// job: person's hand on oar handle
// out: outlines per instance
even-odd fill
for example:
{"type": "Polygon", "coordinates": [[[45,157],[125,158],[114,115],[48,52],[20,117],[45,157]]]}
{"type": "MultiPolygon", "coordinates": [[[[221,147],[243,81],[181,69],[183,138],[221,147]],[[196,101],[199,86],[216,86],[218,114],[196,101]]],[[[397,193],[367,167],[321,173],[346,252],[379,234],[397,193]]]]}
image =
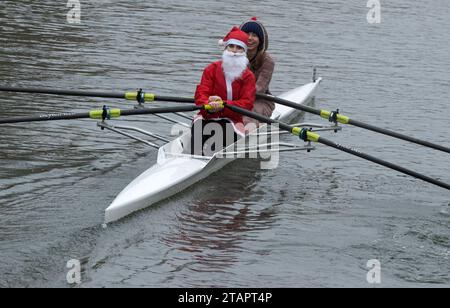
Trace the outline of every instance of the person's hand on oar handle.
{"type": "Polygon", "coordinates": [[[214,113],[224,110],[224,106],[222,98],[219,96],[210,96],[209,99],[209,106],[211,106],[211,109],[207,112],[214,113]]]}

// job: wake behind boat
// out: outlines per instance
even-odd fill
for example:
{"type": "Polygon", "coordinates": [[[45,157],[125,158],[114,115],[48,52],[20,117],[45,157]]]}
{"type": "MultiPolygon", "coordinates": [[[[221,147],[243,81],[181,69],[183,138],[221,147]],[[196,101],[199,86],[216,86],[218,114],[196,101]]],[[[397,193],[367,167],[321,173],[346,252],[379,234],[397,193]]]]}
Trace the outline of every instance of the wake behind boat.
{"type": "MultiPolygon", "coordinates": [[[[189,130],[186,133],[163,146],[159,148],[158,152],[157,163],[144,172],[127,186],[115,199],[112,203],[105,211],[105,223],[109,223],[120,219],[134,212],[141,210],[182,191],[226,166],[228,164],[235,160],[235,158],[226,158],[220,157],[219,153],[209,157],[205,156],[194,156],[189,154],[191,134],[189,130]]],[[[313,82],[304,85],[281,95],[280,97],[287,100],[292,101],[300,105],[307,105],[313,98],[321,81],[321,77],[313,82]]],[[[277,104],[273,113],[272,118],[281,121],[291,123],[301,115],[301,111],[297,109],[277,104]]],[[[304,150],[309,148],[292,145],[282,144],[286,147],[290,147],[294,150],[304,150]]],[[[227,148],[231,148],[235,145],[233,145],[227,148]]]]}

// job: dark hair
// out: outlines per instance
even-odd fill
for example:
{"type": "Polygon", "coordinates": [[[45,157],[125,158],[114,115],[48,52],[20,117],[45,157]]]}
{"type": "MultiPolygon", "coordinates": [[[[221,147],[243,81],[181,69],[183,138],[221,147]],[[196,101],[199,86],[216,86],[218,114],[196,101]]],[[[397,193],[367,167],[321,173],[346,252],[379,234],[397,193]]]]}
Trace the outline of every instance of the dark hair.
{"type": "Polygon", "coordinates": [[[264,31],[261,25],[258,23],[254,21],[244,23],[241,27],[241,30],[249,34],[249,33],[253,33],[257,35],[259,39],[260,43],[258,47],[258,51],[259,50],[263,49],[264,45],[264,31]]]}
{"type": "Polygon", "coordinates": [[[265,56],[265,53],[268,48],[268,35],[266,30],[264,26],[254,16],[250,21],[244,22],[240,27],[241,30],[247,33],[253,33],[257,35],[259,39],[260,43],[256,55],[251,59],[249,59],[250,65],[250,69],[254,72],[261,67],[263,61],[265,56]]]}

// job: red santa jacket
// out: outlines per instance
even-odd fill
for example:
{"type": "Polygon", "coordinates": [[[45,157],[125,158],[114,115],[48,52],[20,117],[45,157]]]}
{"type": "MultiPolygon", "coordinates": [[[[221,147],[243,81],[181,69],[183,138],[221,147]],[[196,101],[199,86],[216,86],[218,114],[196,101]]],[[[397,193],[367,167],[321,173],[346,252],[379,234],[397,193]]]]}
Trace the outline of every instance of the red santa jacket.
{"type": "MultiPolygon", "coordinates": [[[[234,105],[252,111],[256,90],[256,82],[254,74],[247,68],[244,72],[241,77],[232,82],[232,100],[227,99],[227,87],[224,73],[222,69],[222,61],[217,61],[206,67],[202,76],[201,82],[197,87],[195,95],[195,104],[199,106],[209,104],[208,100],[210,96],[220,96],[224,102],[230,105],[234,105]]],[[[204,119],[225,118],[229,119],[235,124],[242,123],[242,115],[234,112],[227,108],[225,108],[220,112],[211,114],[204,110],[199,113],[204,119]]]]}

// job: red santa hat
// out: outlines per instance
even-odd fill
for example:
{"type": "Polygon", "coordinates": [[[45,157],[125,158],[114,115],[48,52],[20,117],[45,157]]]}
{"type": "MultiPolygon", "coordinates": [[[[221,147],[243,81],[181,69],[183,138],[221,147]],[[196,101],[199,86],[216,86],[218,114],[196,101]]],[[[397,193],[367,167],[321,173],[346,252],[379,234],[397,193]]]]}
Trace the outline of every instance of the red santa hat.
{"type": "Polygon", "coordinates": [[[233,44],[241,47],[244,48],[245,52],[247,52],[247,44],[249,37],[249,35],[237,27],[233,27],[231,31],[221,40],[219,40],[219,45],[227,47],[228,45],[233,44]]]}

